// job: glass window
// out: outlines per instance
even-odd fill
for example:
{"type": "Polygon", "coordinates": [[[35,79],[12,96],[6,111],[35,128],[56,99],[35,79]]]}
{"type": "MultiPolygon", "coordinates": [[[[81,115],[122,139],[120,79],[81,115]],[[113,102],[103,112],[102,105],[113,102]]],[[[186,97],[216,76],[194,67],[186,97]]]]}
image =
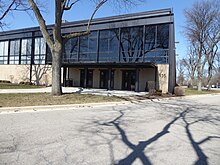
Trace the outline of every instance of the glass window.
{"type": "Polygon", "coordinates": [[[169,35],[169,24],[163,24],[165,25],[150,26],[146,26],[145,41],[145,47],[144,58],[144,62],[152,62],[160,64],[161,63],[168,63],[168,59],[169,35]]]}
{"type": "Polygon", "coordinates": [[[10,59],[9,64],[19,64],[19,58],[20,44],[20,40],[14,40],[10,41],[10,59]]]}
{"type": "Polygon", "coordinates": [[[162,25],[158,25],[157,28],[157,46],[156,46],[157,48],[168,49],[169,43],[169,24],[164,24],[162,25]]]}
{"type": "Polygon", "coordinates": [[[34,53],[35,51],[34,56],[34,64],[45,64],[46,48],[46,43],[44,39],[42,38],[35,38],[35,49],[34,53]]]}
{"type": "Polygon", "coordinates": [[[131,28],[122,28],[121,33],[120,53],[120,61],[123,62],[137,62],[141,60],[142,60],[143,54],[143,27],[133,27],[131,28]]]}
{"type": "Polygon", "coordinates": [[[48,45],[47,47],[47,53],[46,60],[46,64],[52,64],[52,54],[50,49],[48,45]]]}
{"type": "Polygon", "coordinates": [[[168,63],[168,50],[161,49],[158,49],[151,51],[146,54],[145,53],[144,62],[151,62],[155,63],[160,64],[168,63]]]}
{"type": "Polygon", "coordinates": [[[156,30],[156,26],[146,26],[145,33],[145,51],[147,52],[152,50],[155,49],[155,38],[156,30]]]}
{"type": "Polygon", "coordinates": [[[0,42],[0,64],[7,64],[8,62],[8,41],[2,41],[4,42],[0,42]]]}
{"type": "Polygon", "coordinates": [[[119,36],[118,34],[119,30],[117,29],[112,29],[110,30],[106,30],[100,31],[99,44],[99,62],[117,62],[119,61],[118,57],[119,43],[119,36]]]}
{"type": "Polygon", "coordinates": [[[22,39],[21,48],[21,64],[30,64],[31,62],[31,55],[32,43],[32,39],[22,39]]]}
{"type": "Polygon", "coordinates": [[[80,37],[80,56],[79,60],[85,62],[96,62],[97,60],[97,31],[93,31],[95,32],[91,32],[88,36],[84,36],[80,37]]]}
{"type": "Polygon", "coordinates": [[[78,55],[77,57],[78,51],[78,38],[73,38],[69,40],[68,40],[66,44],[65,45],[64,59],[63,60],[64,62],[68,62],[69,63],[78,61],[78,55]]]}

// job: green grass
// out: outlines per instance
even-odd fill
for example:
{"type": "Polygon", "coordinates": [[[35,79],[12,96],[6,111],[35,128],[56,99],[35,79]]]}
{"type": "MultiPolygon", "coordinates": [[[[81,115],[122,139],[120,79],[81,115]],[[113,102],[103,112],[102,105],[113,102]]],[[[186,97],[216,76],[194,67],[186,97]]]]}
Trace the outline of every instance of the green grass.
{"type": "Polygon", "coordinates": [[[45,86],[41,86],[29,85],[23,85],[19,84],[7,83],[0,83],[0,89],[26,89],[41,88],[45,86]]]}
{"type": "Polygon", "coordinates": [[[74,104],[90,103],[107,102],[111,102],[120,101],[124,101],[124,99],[119,97],[109,96],[88,95],[84,94],[65,94],[61,96],[53,96],[49,94],[45,93],[37,93],[35,94],[0,94],[0,107],[12,107],[31,106],[50,105],[55,105],[74,104]]]}
{"type": "Polygon", "coordinates": [[[192,89],[186,88],[185,90],[185,94],[186,96],[189,95],[187,96],[192,95],[196,95],[209,94],[220,93],[220,91],[218,90],[205,90],[199,91],[196,89],[192,89]]]}

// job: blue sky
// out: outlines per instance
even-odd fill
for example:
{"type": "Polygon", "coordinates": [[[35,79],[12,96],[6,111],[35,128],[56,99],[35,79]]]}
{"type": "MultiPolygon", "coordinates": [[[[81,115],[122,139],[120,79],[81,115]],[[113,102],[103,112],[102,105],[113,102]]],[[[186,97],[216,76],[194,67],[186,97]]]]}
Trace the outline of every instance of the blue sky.
{"type": "MultiPolygon", "coordinates": [[[[185,20],[184,15],[184,9],[191,7],[193,3],[198,0],[145,0],[145,2],[127,9],[119,9],[112,5],[106,4],[98,11],[95,17],[97,18],[116,15],[123,14],[139,12],[154,10],[166,8],[172,8],[174,12],[175,20],[175,34],[176,40],[180,43],[176,44],[176,48],[177,58],[181,58],[185,56],[187,52],[187,42],[183,34],[184,29],[183,28],[185,20]]],[[[68,21],[73,21],[87,19],[89,18],[94,9],[94,4],[88,2],[88,0],[83,0],[76,5],[75,5],[73,9],[64,15],[64,19],[68,21]]],[[[23,12],[17,12],[10,16],[6,17],[9,26],[6,30],[18,29],[23,28],[29,27],[38,26],[37,22],[34,17],[27,14],[23,12]]],[[[54,0],[43,0],[47,11],[43,13],[47,24],[52,24],[54,19],[54,0]]]]}

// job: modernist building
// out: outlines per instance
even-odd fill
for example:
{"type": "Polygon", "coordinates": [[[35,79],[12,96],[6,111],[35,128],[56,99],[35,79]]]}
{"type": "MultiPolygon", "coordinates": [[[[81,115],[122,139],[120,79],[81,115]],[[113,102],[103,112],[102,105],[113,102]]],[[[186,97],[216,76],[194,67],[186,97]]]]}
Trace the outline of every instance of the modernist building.
{"type": "MultiPolygon", "coordinates": [[[[148,90],[149,84],[153,84],[155,88],[160,89],[164,92],[172,92],[175,85],[175,56],[174,33],[174,15],[170,9],[163,9],[154,11],[131,14],[95,19],[93,21],[91,27],[91,32],[89,35],[71,39],[65,44],[65,49],[63,53],[62,65],[63,86],[76,86],[88,88],[97,88],[127,90],[143,91],[148,90]]],[[[43,84],[50,84],[51,80],[51,54],[42,37],[39,27],[31,28],[9,31],[0,33],[0,79],[7,79],[14,82],[25,81],[37,81],[43,84]]],[[[62,27],[62,33],[67,34],[73,32],[85,31],[87,20],[75,22],[64,23],[62,27]]],[[[48,26],[50,33],[52,26],[48,26]]]]}

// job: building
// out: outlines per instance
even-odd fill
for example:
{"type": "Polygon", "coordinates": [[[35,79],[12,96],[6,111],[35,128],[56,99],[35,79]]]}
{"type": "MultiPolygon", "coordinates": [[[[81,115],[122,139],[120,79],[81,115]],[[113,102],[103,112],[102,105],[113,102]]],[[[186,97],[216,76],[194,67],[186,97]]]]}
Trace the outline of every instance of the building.
{"type": "MultiPolygon", "coordinates": [[[[71,39],[65,44],[65,49],[63,53],[62,64],[62,81],[64,86],[76,86],[88,88],[102,88],[110,90],[116,89],[121,90],[145,91],[151,88],[161,89],[164,93],[168,92],[172,92],[176,82],[174,25],[174,13],[169,9],[159,10],[139,13],[94,19],[91,25],[91,32],[89,35],[71,39]]],[[[31,28],[9,31],[0,33],[0,80],[5,79],[13,82],[26,81],[31,81],[40,84],[45,84],[47,85],[51,83],[51,54],[42,37],[39,27],[31,28]]],[[[64,23],[62,29],[62,34],[67,34],[73,32],[77,32],[85,30],[88,20],[74,22],[64,23]]],[[[52,26],[48,26],[48,31],[51,33],[52,26]]]]}

